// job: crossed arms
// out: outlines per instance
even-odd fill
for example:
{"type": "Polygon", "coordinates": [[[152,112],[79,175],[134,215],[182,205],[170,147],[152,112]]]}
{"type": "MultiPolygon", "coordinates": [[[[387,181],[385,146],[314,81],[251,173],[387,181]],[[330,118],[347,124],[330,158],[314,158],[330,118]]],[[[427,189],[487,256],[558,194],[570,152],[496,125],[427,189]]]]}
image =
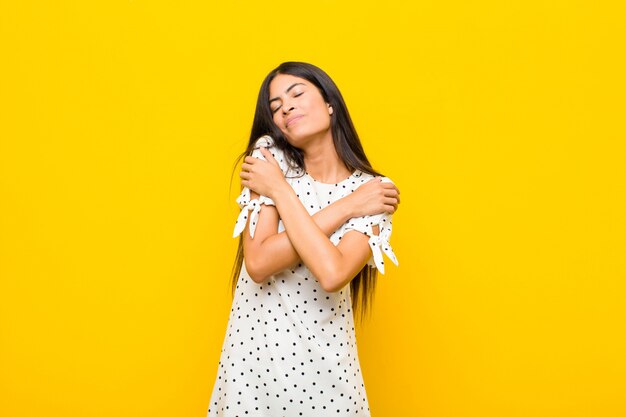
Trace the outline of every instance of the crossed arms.
{"type": "MultiPolygon", "coordinates": [[[[244,185],[250,186],[252,200],[260,195],[252,190],[256,187],[264,195],[268,195],[274,202],[276,206],[262,205],[259,215],[254,237],[250,237],[248,220],[243,233],[243,247],[246,270],[255,282],[261,283],[274,274],[302,262],[308,267],[325,291],[332,292],[339,291],[365,266],[371,254],[367,235],[353,230],[346,231],[337,247],[330,241],[329,236],[350,218],[387,212],[394,213],[399,201],[397,188],[391,183],[384,183],[377,178],[369,181],[350,194],[338,200],[311,216],[304,207],[293,189],[284,179],[270,153],[264,150],[267,161],[247,156],[241,174],[244,185]],[[286,231],[277,233],[279,217],[282,221],[286,231]],[[264,185],[261,179],[263,171],[268,174],[264,185]],[[266,185],[271,184],[271,176],[275,181],[271,187],[266,185]],[[268,166],[274,163],[274,169],[268,166]],[[253,183],[252,178],[259,180],[253,183]]],[[[374,234],[378,234],[378,226],[372,228],[374,234]]]]}

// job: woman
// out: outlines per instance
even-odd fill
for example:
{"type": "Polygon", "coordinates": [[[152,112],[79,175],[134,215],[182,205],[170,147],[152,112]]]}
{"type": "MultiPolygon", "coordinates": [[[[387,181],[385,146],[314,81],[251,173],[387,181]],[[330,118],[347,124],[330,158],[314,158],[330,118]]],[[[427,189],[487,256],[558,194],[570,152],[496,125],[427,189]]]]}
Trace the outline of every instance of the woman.
{"type": "Polygon", "coordinates": [[[326,73],[313,65],[297,62],[285,62],[270,72],[260,88],[250,140],[240,175],[244,188],[237,201],[242,210],[235,226],[235,237],[243,232],[233,273],[233,303],[208,412],[208,416],[370,416],[369,407],[360,368],[354,330],[353,313],[360,295],[362,316],[371,297],[377,269],[384,273],[383,252],[398,264],[389,243],[392,216],[399,202],[399,192],[393,183],[374,171],[366,157],[339,90],[326,73]]]}

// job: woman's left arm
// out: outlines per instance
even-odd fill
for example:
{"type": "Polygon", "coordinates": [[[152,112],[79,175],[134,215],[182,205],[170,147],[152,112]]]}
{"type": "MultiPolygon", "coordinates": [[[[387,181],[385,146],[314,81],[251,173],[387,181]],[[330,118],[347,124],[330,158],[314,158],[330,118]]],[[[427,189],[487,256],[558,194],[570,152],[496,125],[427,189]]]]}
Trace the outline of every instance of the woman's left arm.
{"type": "MultiPolygon", "coordinates": [[[[321,231],[314,222],[292,188],[287,183],[286,187],[278,187],[271,197],[275,203],[286,232],[294,248],[304,263],[318,280],[323,289],[329,292],[337,291],[349,283],[366,264],[371,255],[371,250],[368,243],[369,237],[362,233],[354,231],[349,231],[344,234],[339,244],[335,246],[321,231]]],[[[374,234],[378,234],[378,226],[373,227],[374,234]]]]}
{"type": "MultiPolygon", "coordinates": [[[[337,291],[349,283],[366,264],[371,255],[371,250],[368,242],[369,237],[362,233],[354,231],[346,232],[337,246],[321,231],[305,208],[293,189],[285,180],[278,164],[268,150],[261,149],[266,161],[250,157],[246,158],[243,167],[245,173],[242,177],[243,185],[261,194],[270,197],[274,202],[287,234],[291,243],[303,262],[318,280],[325,291],[332,292],[337,291]]],[[[373,229],[374,234],[379,234],[376,225],[373,229]]]]}

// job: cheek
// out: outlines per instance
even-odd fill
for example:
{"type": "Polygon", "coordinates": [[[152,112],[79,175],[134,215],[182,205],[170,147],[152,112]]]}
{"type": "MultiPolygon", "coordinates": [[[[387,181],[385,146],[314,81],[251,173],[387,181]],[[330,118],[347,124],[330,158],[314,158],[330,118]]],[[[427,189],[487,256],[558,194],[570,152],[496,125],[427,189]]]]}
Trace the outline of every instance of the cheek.
{"type": "Polygon", "coordinates": [[[273,119],[274,124],[278,127],[282,129],[284,127],[281,124],[282,118],[278,117],[277,114],[275,114],[272,119],[273,119]]]}
{"type": "Polygon", "coordinates": [[[330,125],[330,115],[324,110],[320,110],[316,115],[316,119],[317,123],[326,127],[330,125]]]}

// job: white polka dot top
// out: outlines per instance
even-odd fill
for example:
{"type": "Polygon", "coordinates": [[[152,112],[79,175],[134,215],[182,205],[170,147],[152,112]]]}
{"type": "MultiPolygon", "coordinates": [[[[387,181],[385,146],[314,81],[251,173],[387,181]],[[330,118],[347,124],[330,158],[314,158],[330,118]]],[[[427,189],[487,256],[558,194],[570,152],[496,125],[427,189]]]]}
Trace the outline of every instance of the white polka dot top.
{"type": "MultiPolygon", "coordinates": [[[[338,292],[326,292],[303,262],[272,276],[261,284],[255,283],[247,273],[244,262],[237,283],[208,410],[208,416],[248,416],[261,417],[294,416],[371,416],[357,351],[349,283],[338,292]]],[[[311,215],[355,190],[374,176],[358,170],[349,177],[336,184],[320,183],[303,170],[289,168],[281,151],[274,146],[272,137],[264,136],[257,141],[252,156],[264,159],[259,149],[261,145],[268,148],[279,163],[288,182],[311,215]]],[[[392,229],[391,215],[386,212],[377,215],[351,218],[331,235],[330,239],[336,246],[348,230],[357,230],[367,235],[372,253],[368,265],[384,273],[383,252],[395,265],[399,264],[389,243],[392,229]],[[371,228],[375,225],[379,225],[379,235],[374,235],[371,228]]],[[[275,204],[265,195],[250,201],[250,189],[244,188],[237,199],[241,212],[235,225],[234,238],[242,233],[249,216],[251,237],[253,236],[261,204],[275,204]]],[[[279,220],[278,233],[285,229],[279,220]]],[[[384,176],[383,181],[391,181],[384,176]]]]}

